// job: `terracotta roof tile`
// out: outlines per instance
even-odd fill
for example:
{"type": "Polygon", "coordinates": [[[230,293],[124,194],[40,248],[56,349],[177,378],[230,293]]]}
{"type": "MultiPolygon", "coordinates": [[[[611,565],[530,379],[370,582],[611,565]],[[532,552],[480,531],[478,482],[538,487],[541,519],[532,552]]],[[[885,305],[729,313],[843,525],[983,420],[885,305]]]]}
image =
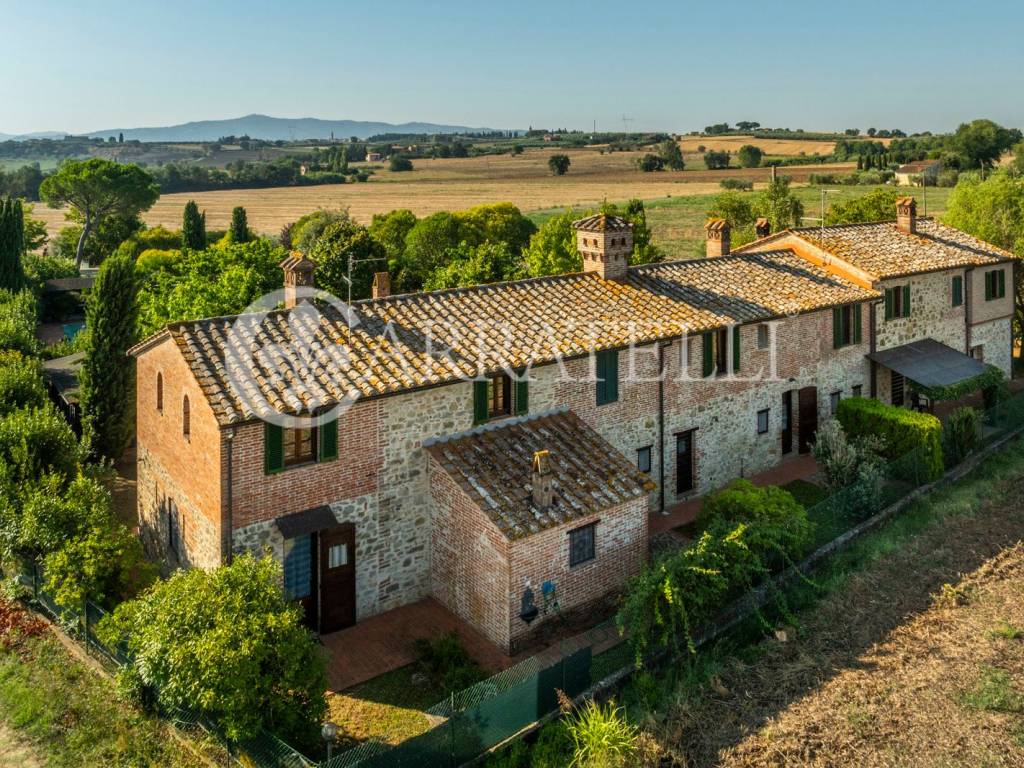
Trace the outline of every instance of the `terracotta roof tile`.
{"type": "Polygon", "coordinates": [[[632,229],[632,223],[620,217],[609,214],[601,214],[593,215],[573,222],[571,226],[575,229],[590,231],[619,231],[632,229]]]}
{"type": "Polygon", "coordinates": [[[804,228],[793,230],[799,237],[879,279],[960,267],[994,264],[1016,258],[1013,254],[932,219],[923,217],[916,220],[916,234],[910,234],[897,228],[894,222],[883,222],[834,226],[819,228],[804,228]]]}
{"type": "Polygon", "coordinates": [[[562,410],[485,425],[446,439],[425,442],[424,446],[448,476],[452,478],[509,539],[517,539],[588,516],[644,495],[651,486],[650,479],[570,410],[562,410]],[[553,479],[554,504],[541,510],[533,503],[531,479],[534,453],[546,450],[553,479]]]}

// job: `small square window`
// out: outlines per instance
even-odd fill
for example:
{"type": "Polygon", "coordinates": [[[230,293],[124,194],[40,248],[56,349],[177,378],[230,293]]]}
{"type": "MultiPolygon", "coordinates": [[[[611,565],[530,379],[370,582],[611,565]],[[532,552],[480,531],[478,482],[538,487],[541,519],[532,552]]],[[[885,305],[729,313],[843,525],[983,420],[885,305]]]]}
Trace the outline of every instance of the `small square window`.
{"type": "Polygon", "coordinates": [[[348,545],[343,543],[333,545],[328,548],[328,568],[332,569],[347,565],[348,563],[348,545]]]}
{"type": "Polygon", "coordinates": [[[835,391],[830,394],[830,412],[832,415],[836,414],[841,398],[841,391],[835,391]]]}
{"type": "Polygon", "coordinates": [[[852,387],[852,397],[862,397],[862,385],[857,384],[852,387]]]}
{"type": "Polygon", "coordinates": [[[766,324],[759,324],[757,327],[757,349],[766,349],[769,345],[769,326],[766,324]]]}
{"type": "Polygon", "coordinates": [[[572,567],[594,559],[595,555],[595,524],[591,524],[569,532],[570,545],[569,564],[572,567]]]}
{"type": "Polygon", "coordinates": [[[769,428],[769,421],[770,409],[764,409],[757,412],[757,434],[764,434],[768,432],[769,428]]]}
{"type": "Polygon", "coordinates": [[[650,473],[652,464],[652,446],[647,446],[638,449],[637,454],[637,467],[641,472],[650,473]]]}

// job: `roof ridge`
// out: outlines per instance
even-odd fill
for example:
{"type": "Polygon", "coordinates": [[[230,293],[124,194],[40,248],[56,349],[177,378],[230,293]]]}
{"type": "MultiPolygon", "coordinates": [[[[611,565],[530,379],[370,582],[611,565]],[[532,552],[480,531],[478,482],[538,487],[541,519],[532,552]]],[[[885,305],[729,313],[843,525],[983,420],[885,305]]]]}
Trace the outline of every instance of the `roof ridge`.
{"type": "Polygon", "coordinates": [[[594,273],[579,271],[575,272],[536,276],[451,288],[436,289],[429,291],[414,291],[377,298],[358,299],[352,302],[352,307],[388,303],[398,299],[407,300],[413,297],[465,294],[517,284],[529,284],[545,282],[561,282],[570,278],[587,277],[600,277],[594,273]]]}
{"type": "Polygon", "coordinates": [[[571,413],[570,406],[564,405],[535,413],[511,417],[494,421],[489,421],[467,430],[439,437],[427,438],[422,442],[422,446],[426,448],[447,443],[525,423],[539,420],[543,418],[564,414],[571,413]]]}

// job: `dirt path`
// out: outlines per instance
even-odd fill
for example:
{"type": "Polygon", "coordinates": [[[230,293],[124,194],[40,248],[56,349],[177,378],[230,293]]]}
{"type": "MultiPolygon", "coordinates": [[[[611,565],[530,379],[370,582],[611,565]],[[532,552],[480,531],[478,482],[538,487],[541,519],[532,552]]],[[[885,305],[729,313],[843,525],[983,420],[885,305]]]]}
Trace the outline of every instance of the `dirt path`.
{"type": "Polygon", "coordinates": [[[4,723],[0,722],[0,768],[42,768],[43,764],[38,758],[30,746],[20,739],[18,735],[4,723]]]}
{"type": "Polygon", "coordinates": [[[786,766],[1024,766],[1024,508],[1024,478],[1016,477],[956,499],[968,514],[950,516],[876,561],[802,617],[802,627],[784,643],[773,639],[725,661],[716,682],[699,696],[677,704],[660,729],[661,740],[677,749],[681,766],[786,766]]]}

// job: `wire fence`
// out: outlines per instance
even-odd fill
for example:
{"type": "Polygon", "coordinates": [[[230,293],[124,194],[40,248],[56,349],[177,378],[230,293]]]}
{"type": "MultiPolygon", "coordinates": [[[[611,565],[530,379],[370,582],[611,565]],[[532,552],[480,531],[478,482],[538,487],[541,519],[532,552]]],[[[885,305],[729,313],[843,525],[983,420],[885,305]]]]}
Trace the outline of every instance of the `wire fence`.
{"type": "MultiPolygon", "coordinates": [[[[393,746],[373,739],[319,762],[302,754],[271,733],[263,731],[250,739],[229,743],[208,718],[196,712],[181,710],[159,713],[184,729],[199,728],[218,739],[242,766],[262,768],[458,768],[558,710],[560,692],[572,699],[614,673],[624,674],[635,663],[631,648],[611,619],[450,696],[424,711],[432,726],[426,732],[393,746]]],[[[834,543],[843,535],[931,481],[925,451],[920,448],[885,464],[879,472],[865,477],[808,508],[808,516],[822,532],[821,544],[834,543]]],[[[88,601],[80,611],[60,607],[47,592],[39,566],[32,566],[22,573],[21,582],[30,589],[39,607],[109,667],[118,668],[131,662],[119,649],[109,648],[96,636],[95,628],[107,612],[88,601]]],[[[1024,392],[990,407],[983,413],[977,437],[980,449],[1024,426],[1024,392]]],[[[715,634],[706,630],[700,636],[705,639],[715,634]]]]}

